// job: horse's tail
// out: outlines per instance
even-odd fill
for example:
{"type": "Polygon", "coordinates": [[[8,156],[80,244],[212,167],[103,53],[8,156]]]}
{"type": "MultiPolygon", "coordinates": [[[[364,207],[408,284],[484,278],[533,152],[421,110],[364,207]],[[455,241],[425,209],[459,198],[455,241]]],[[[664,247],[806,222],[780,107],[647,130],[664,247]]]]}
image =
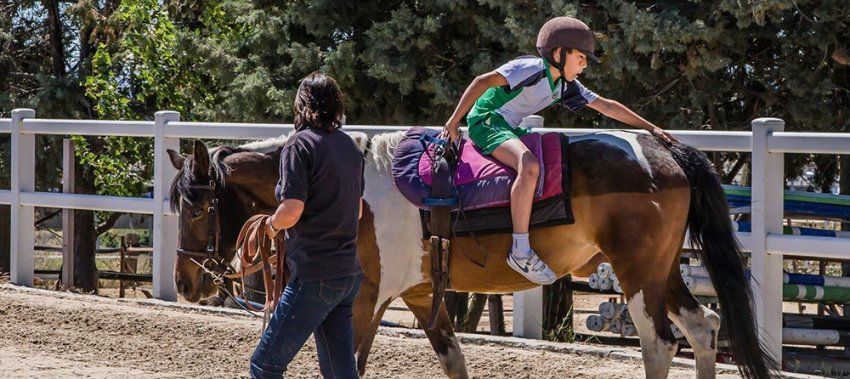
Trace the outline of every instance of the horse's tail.
{"type": "Polygon", "coordinates": [[[724,191],[712,165],[704,153],[684,144],[676,144],[670,148],[673,157],[685,173],[691,186],[691,200],[688,218],[688,223],[691,245],[700,250],[700,257],[706,267],[719,299],[721,314],[735,359],[742,375],[746,378],[765,378],[770,376],[770,371],[778,367],[758,338],[750,284],[744,270],[743,258],[729,218],[729,209],[724,191]]]}

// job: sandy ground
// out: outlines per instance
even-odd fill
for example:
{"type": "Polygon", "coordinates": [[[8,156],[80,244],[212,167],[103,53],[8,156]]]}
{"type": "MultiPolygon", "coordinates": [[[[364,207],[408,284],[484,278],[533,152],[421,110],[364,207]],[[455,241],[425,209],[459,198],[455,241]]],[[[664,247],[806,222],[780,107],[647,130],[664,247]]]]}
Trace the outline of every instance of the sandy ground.
{"type": "MultiPolygon", "coordinates": [[[[179,309],[78,295],[59,297],[49,294],[27,292],[8,287],[0,287],[0,377],[134,377],[143,375],[157,377],[242,377],[246,375],[247,360],[256,343],[262,321],[254,318],[203,311],[179,309]]],[[[539,351],[493,345],[463,345],[469,373],[474,377],[549,378],[642,378],[643,371],[641,363],[599,358],[595,356],[539,351]]],[[[419,338],[392,337],[378,334],[368,366],[369,377],[442,378],[442,371],[427,341],[419,338]]],[[[314,343],[311,339],[305,346],[290,367],[288,377],[318,377],[314,343]]],[[[693,378],[692,369],[673,368],[670,375],[675,378],[693,378]]]]}

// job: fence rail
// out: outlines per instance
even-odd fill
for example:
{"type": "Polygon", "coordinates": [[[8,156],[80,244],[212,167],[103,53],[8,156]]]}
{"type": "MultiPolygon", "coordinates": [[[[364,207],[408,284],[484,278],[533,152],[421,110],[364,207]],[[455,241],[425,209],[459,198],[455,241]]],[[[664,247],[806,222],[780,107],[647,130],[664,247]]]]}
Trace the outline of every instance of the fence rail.
{"type": "MultiPolygon", "coordinates": [[[[167,300],[176,300],[173,273],[177,243],[177,217],[170,209],[166,191],[176,172],[167,160],[166,149],[179,149],[179,140],[183,138],[202,138],[248,140],[275,137],[293,130],[292,124],[264,124],[181,122],[178,112],[167,111],[157,112],[154,121],[107,121],[36,119],[34,110],[15,109],[11,119],[0,119],[0,133],[12,133],[12,185],[10,190],[0,190],[0,204],[12,204],[12,283],[30,286],[33,280],[34,206],[152,214],[154,222],[153,245],[153,284],[155,297],[167,300]],[[36,135],[92,135],[141,137],[154,138],[154,198],[136,198],[35,192],[35,139],[36,135]]],[[[783,235],[783,221],[784,153],[850,154],[850,133],[819,133],[785,132],[783,120],[763,118],[752,121],[752,132],[730,131],[671,131],[678,139],[701,150],[712,151],[752,152],[753,179],[751,204],[753,220],[751,233],[737,233],[744,250],[752,251],[752,274],[754,286],[757,319],[760,327],[760,336],[777,358],[781,356],[782,312],[782,255],[817,258],[850,259],[850,241],[825,237],[783,235]]],[[[516,294],[515,328],[517,334],[539,337],[542,314],[542,292],[538,289],[516,294]]],[[[370,136],[380,133],[407,130],[404,126],[347,125],[346,130],[364,132],[370,136]]],[[[546,129],[547,132],[560,132],[575,135],[602,131],[598,129],[546,129]]]]}

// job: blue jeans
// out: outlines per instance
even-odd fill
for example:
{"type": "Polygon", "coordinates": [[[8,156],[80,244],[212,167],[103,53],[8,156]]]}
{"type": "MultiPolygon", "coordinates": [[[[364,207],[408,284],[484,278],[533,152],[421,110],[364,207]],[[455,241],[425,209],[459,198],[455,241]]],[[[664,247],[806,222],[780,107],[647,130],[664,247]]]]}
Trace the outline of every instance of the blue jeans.
{"type": "Polygon", "coordinates": [[[281,378],[292,360],[312,333],[315,337],[320,370],[324,378],[358,378],[354,353],[353,314],[353,304],[363,278],[363,274],[356,275],[334,279],[302,282],[296,280],[287,285],[266,329],[251,358],[250,373],[252,378],[281,378]]]}

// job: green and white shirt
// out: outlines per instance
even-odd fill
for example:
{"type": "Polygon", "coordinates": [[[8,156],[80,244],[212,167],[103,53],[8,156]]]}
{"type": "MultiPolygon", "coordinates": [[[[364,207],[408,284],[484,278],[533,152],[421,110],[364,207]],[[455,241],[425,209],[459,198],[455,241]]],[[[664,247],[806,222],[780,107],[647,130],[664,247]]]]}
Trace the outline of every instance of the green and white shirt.
{"type": "Polygon", "coordinates": [[[523,56],[510,61],[495,70],[509,82],[507,86],[489,88],[475,103],[467,118],[468,125],[473,126],[479,122],[487,120],[492,113],[498,114],[513,128],[517,128],[523,119],[559,102],[572,111],[576,111],[597,99],[598,95],[584,87],[577,79],[571,82],[559,80],[557,84],[553,82],[549,69],[550,65],[543,58],[532,56],[523,56]],[[563,98],[561,98],[561,89],[564,85],[563,98]]]}

